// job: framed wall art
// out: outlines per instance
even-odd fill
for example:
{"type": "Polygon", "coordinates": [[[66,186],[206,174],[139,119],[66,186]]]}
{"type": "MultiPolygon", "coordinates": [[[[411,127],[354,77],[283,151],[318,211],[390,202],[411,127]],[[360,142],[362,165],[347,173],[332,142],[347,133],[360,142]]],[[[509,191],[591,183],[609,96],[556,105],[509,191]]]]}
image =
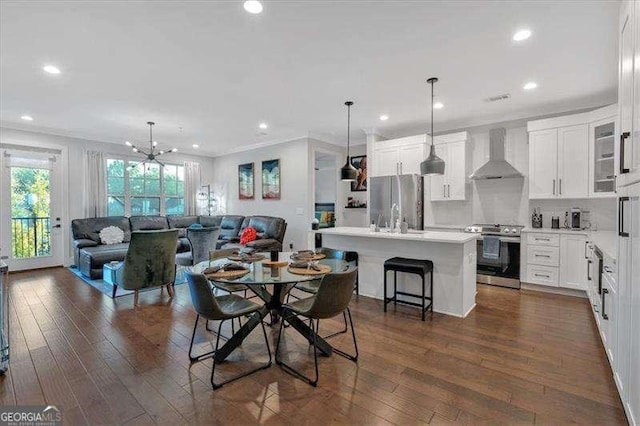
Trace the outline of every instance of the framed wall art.
{"type": "Polygon", "coordinates": [[[254,163],[248,163],[246,164],[242,164],[238,166],[239,195],[239,200],[247,200],[254,199],[254,187],[255,189],[254,180],[254,163]]]}
{"type": "Polygon", "coordinates": [[[357,171],[357,176],[356,180],[351,182],[351,192],[367,191],[367,155],[362,156],[351,156],[351,163],[357,171]]]}
{"type": "Polygon", "coordinates": [[[262,161],[262,199],[281,199],[281,186],[280,163],[279,159],[262,161]]]}

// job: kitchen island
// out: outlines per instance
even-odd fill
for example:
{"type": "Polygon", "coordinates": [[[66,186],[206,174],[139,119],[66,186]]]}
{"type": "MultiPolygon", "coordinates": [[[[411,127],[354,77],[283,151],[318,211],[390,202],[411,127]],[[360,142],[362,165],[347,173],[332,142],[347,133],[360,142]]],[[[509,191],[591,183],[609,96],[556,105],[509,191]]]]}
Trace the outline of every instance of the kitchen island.
{"type": "MultiPolygon", "coordinates": [[[[361,295],[383,300],[384,261],[394,256],[431,260],[434,265],[434,311],[463,318],[475,307],[476,285],[476,241],[479,235],[459,232],[411,231],[406,234],[387,232],[372,232],[369,228],[349,227],[339,227],[314,231],[322,234],[322,246],[327,247],[358,252],[359,258],[359,290],[361,295]]],[[[419,276],[405,274],[398,274],[398,289],[419,294],[421,283],[419,276]]],[[[388,283],[392,283],[392,273],[389,273],[388,283]]]]}

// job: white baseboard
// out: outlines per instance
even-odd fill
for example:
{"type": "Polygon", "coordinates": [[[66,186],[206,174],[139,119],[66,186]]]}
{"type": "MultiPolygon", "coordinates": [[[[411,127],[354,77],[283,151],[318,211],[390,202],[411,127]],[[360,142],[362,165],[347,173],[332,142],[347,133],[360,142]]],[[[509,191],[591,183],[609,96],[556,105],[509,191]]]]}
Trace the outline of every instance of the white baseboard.
{"type": "Polygon", "coordinates": [[[549,293],[583,298],[587,298],[586,292],[582,290],[569,289],[565,288],[553,287],[541,285],[527,283],[521,282],[521,289],[526,290],[536,291],[549,293]]]}

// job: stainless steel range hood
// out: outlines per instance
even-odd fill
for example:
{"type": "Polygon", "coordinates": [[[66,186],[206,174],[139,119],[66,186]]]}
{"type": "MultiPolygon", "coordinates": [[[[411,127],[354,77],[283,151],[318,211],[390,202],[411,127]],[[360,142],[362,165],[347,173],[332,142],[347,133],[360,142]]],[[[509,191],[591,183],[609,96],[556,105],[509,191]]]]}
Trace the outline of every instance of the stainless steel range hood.
{"type": "Polygon", "coordinates": [[[525,177],[518,170],[505,160],[505,146],[506,130],[503,128],[490,129],[490,154],[489,161],[474,172],[469,179],[478,180],[511,178],[520,178],[525,177]]]}

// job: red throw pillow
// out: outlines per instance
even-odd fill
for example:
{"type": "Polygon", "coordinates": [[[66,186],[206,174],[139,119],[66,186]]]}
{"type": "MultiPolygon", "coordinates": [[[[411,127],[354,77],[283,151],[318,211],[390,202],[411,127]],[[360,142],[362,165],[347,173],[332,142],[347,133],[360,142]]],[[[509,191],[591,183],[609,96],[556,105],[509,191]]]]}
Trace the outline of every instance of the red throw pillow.
{"type": "Polygon", "coordinates": [[[246,245],[250,242],[255,241],[257,238],[257,233],[255,229],[251,227],[246,227],[243,231],[240,238],[240,244],[245,245],[246,245]]]}

